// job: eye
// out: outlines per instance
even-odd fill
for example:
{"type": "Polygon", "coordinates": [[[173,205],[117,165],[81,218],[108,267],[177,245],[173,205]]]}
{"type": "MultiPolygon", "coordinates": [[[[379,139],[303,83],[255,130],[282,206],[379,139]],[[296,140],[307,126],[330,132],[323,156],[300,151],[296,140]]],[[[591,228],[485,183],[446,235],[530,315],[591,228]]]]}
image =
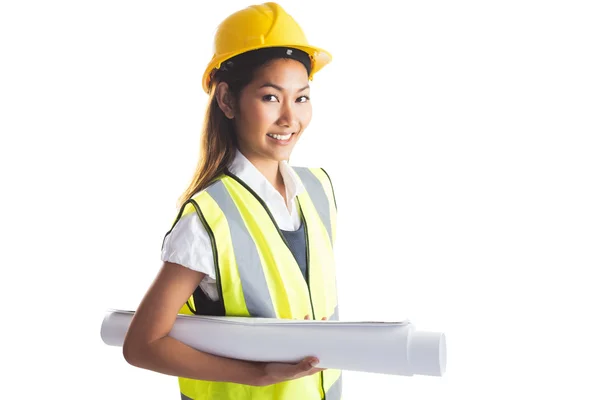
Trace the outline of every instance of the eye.
{"type": "Polygon", "coordinates": [[[300,96],[302,97],[298,98],[298,102],[302,103],[307,102],[311,99],[307,96],[300,96]]]}
{"type": "Polygon", "coordinates": [[[277,97],[275,95],[269,94],[262,97],[263,101],[271,102],[276,101],[278,101],[277,97]]]}

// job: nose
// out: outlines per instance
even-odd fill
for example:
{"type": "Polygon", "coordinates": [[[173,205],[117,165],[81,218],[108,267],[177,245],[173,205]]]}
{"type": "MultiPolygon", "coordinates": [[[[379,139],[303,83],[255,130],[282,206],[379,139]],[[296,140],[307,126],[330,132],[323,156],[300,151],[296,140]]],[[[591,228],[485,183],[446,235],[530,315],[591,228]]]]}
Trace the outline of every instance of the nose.
{"type": "Polygon", "coordinates": [[[277,122],[278,126],[285,127],[293,127],[297,126],[297,122],[296,117],[294,110],[293,104],[289,101],[281,102],[280,114],[279,118],[277,122]]]}

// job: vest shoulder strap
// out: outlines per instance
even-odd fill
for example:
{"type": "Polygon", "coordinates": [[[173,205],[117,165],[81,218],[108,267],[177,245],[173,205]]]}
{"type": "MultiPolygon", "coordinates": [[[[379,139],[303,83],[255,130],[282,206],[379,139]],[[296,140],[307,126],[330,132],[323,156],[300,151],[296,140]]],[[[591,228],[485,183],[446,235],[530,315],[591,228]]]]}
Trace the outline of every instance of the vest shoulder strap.
{"type": "Polygon", "coordinates": [[[335,240],[337,212],[337,206],[333,190],[333,186],[329,177],[323,168],[292,167],[302,182],[323,224],[326,227],[332,246],[335,240]]]}

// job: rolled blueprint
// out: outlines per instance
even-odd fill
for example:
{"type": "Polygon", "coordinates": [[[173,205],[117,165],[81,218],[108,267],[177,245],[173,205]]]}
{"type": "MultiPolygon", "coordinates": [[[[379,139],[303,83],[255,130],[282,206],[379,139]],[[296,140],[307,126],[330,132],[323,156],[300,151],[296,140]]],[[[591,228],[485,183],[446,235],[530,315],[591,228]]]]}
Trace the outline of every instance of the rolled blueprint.
{"type": "MultiPolygon", "coordinates": [[[[174,338],[198,350],[219,356],[250,361],[295,363],[308,356],[316,356],[320,361],[319,367],[335,369],[408,376],[416,375],[441,376],[446,372],[446,350],[445,335],[441,333],[415,331],[415,326],[408,321],[396,322],[361,322],[294,320],[264,318],[203,316],[179,314],[169,335],[174,338]]],[[[101,325],[101,338],[107,345],[122,346],[134,312],[121,310],[108,310],[101,325]]]]}

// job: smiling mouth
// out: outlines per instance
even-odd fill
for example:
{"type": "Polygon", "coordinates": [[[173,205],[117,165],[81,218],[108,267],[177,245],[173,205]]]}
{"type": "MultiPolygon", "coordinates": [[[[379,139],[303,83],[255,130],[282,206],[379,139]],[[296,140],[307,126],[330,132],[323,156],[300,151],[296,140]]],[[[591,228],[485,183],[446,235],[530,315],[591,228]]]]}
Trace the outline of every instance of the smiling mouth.
{"type": "Polygon", "coordinates": [[[283,142],[290,140],[290,139],[294,133],[290,133],[285,135],[281,135],[268,133],[267,136],[268,136],[276,140],[283,142]]]}

